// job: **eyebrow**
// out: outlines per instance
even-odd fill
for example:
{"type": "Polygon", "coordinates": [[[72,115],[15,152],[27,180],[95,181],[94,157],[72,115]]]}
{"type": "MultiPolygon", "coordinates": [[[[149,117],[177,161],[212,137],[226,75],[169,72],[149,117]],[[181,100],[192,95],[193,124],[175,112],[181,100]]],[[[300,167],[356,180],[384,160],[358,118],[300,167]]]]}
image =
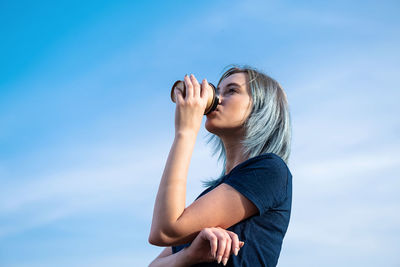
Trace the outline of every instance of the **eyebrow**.
{"type": "MultiPolygon", "coordinates": [[[[224,87],[226,88],[230,86],[236,86],[240,88],[242,87],[238,84],[236,83],[234,83],[233,82],[228,84],[224,87]]],[[[221,88],[219,87],[217,87],[218,92],[221,88]]]]}

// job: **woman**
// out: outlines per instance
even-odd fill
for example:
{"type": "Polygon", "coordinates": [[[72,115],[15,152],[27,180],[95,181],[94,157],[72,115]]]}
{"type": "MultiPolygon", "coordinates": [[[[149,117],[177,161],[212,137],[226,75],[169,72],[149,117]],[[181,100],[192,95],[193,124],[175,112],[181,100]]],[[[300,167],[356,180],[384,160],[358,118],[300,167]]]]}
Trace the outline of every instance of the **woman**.
{"type": "Polygon", "coordinates": [[[204,79],[201,86],[193,75],[184,78],[187,90],[185,98],[176,89],[175,137],[160,184],[155,204],[149,242],[155,245],[168,247],[151,263],[151,266],[216,266],[221,262],[230,266],[276,266],[285,234],[289,223],[292,197],[292,177],[287,165],[290,152],[291,130],[290,117],[286,95],[280,85],[273,79],[251,67],[231,67],[222,76],[217,86],[220,100],[216,110],[207,115],[206,129],[213,134],[211,140],[216,141],[216,148],[224,162],[223,172],[217,180],[208,182],[209,186],[191,205],[185,208],[186,180],[191,156],[208,98],[206,87],[209,83],[204,79]]]}

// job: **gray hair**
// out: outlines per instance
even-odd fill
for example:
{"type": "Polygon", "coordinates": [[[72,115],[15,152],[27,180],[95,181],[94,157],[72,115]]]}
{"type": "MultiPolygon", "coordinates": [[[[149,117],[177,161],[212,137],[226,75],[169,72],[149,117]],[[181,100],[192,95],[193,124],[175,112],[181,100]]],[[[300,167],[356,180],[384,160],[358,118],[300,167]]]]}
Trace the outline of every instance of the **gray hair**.
{"type": "MultiPolygon", "coordinates": [[[[291,119],[286,95],[283,89],[277,81],[267,75],[256,69],[247,65],[241,67],[237,65],[229,65],[230,68],[223,73],[218,83],[218,87],[223,80],[229,76],[236,73],[247,73],[249,80],[248,87],[251,89],[252,109],[248,117],[244,123],[245,133],[245,137],[241,142],[243,146],[245,155],[247,159],[266,153],[273,153],[281,157],[287,165],[289,159],[291,147],[291,119]]],[[[225,174],[226,156],[226,152],[222,140],[216,135],[209,133],[207,143],[214,143],[212,156],[219,153],[218,160],[223,162],[223,169],[218,179],[203,181],[204,186],[211,186],[216,185],[225,174]]]]}

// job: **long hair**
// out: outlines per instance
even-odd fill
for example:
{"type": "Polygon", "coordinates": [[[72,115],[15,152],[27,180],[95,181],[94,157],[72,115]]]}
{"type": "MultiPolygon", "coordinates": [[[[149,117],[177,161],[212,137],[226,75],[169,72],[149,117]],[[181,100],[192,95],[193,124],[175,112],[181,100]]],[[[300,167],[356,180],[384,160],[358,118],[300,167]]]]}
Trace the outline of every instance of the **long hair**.
{"type": "MultiPolygon", "coordinates": [[[[248,87],[250,88],[252,101],[251,111],[248,117],[244,123],[245,137],[241,142],[243,146],[245,155],[248,159],[266,153],[273,153],[281,157],[287,165],[289,159],[291,147],[291,119],[286,95],[283,89],[277,81],[267,75],[256,69],[247,65],[242,66],[234,65],[229,65],[230,68],[223,73],[218,83],[218,87],[223,80],[233,74],[238,73],[247,73],[249,80],[248,87]]],[[[218,179],[202,181],[204,186],[215,186],[225,174],[226,156],[226,152],[222,140],[216,135],[209,133],[207,143],[213,143],[213,156],[218,153],[218,160],[223,162],[223,169],[218,179]]]]}

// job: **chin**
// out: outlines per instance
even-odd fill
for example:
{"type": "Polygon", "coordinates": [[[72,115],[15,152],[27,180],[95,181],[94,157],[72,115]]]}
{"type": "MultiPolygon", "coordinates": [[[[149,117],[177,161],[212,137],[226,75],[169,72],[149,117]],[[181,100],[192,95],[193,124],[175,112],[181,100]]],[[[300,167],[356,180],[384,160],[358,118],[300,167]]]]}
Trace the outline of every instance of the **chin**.
{"type": "Polygon", "coordinates": [[[206,130],[210,132],[211,133],[215,134],[217,133],[219,128],[209,120],[207,120],[205,124],[205,126],[206,130]]]}
{"type": "Polygon", "coordinates": [[[207,131],[221,138],[222,136],[231,135],[237,135],[242,136],[244,131],[243,125],[216,125],[214,121],[210,120],[207,120],[205,124],[205,127],[207,131]]]}

